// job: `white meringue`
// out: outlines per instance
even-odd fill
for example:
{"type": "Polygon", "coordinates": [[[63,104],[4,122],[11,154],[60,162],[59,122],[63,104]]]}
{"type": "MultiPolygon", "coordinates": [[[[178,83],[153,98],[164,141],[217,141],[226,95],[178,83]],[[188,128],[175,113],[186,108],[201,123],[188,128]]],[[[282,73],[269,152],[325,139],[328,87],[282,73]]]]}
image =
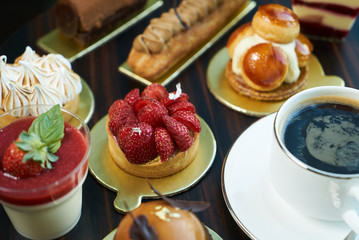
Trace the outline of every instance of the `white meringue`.
{"type": "Polygon", "coordinates": [[[82,91],[82,86],[80,77],[72,71],[71,64],[66,58],[58,54],[49,54],[41,57],[33,50],[28,46],[23,54],[17,58],[13,64],[8,64],[6,56],[0,56],[0,108],[4,111],[18,107],[34,104],[48,104],[52,105],[57,104],[63,105],[73,100],[82,91]]]}

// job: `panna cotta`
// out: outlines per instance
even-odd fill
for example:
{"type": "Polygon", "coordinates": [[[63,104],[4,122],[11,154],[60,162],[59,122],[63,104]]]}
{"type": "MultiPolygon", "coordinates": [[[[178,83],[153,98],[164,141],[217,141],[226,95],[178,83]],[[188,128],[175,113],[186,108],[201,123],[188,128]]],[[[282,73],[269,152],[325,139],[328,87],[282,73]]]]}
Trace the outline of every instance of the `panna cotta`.
{"type": "MultiPolygon", "coordinates": [[[[89,131],[84,122],[75,115],[67,111],[62,109],[62,115],[71,115],[71,119],[70,123],[64,122],[64,133],[60,147],[55,154],[58,158],[56,162],[51,163],[52,169],[45,169],[40,173],[35,176],[23,177],[18,177],[10,175],[4,168],[5,154],[8,148],[13,141],[17,140],[21,132],[27,131],[36,118],[34,117],[28,117],[22,118],[0,129],[0,201],[3,206],[16,230],[22,235],[31,239],[51,239],[59,237],[70,231],[75,226],[81,215],[82,197],[82,185],[87,175],[88,169],[88,157],[90,146],[90,136],[89,131]]],[[[11,114],[11,111],[0,116],[0,118],[7,114],[11,114]]]]}
{"type": "Polygon", "coordinates": [[[355,0],[343,0],[339,1],[335,0],[292,0],[292,9],[297,15],[299,19],[302,32],[309,35],[331,39],[340,39],[346,37],[354,24],[359,12],[359,1],[355,0]]]}

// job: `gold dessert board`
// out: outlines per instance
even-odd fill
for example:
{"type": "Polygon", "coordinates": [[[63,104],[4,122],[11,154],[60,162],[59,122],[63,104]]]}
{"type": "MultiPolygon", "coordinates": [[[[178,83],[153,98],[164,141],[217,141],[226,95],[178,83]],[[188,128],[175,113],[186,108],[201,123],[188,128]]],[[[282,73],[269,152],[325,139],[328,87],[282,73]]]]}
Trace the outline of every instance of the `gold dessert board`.
{"type": "MultiPolygon", "coordinates": [[[[219,102],[232,109],[250,116],[261,117],[268,115],[277,111],[286,99],[279,101],[259,101],[240,94],[233,90],[225,77],[225,67],[230,58],[227,48],[222,48],[210,61],[207,71],[207,84],[210,91],[219,102]]],[[[315,55],[312,55],[309,64],[309,69],[307,82],[303,88],[306,89],[321,86],[344,86],[344,80],[337,76],[330,76],[325,74],[320,63],[315,55]]]]}
{"type": "MultiPolygon", "coordinates": [[[[145,178],[137,177],[125,172],[115,163],[110,154],[108,148],[108,143],[106,129],[106,124],[107,116],[105,116],[94,126],[91,132],[92,145],[97,147],[91,149],[89,160],[89,167],[91,174],[95,177],[98,182],[107,188],[117,193],[114,203],[115,209],[121,213],[125,213],[134,209],[140,205],[143,198],[160,198],[151,189],[145,178]]],[[[205,121],[199,117],[201,124],[201,131],[199,135],[200,146],[198,154],[191,164],[181,171],[169,177],[149,179],[151,183],[158,191],[167,196],[171,196],[187,190],[201,180],[210,168],[215,158],[217,146],[213,133],[205,121]]]]}

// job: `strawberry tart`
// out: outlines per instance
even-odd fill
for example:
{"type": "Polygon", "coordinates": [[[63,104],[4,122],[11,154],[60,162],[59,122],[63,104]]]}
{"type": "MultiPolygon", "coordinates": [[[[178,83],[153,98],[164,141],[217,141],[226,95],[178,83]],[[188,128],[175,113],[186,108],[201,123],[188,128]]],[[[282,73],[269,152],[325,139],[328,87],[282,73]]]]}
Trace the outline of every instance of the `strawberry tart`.
{"type": "Polygon", "coordinates": [[[155,178],[159,178],[171,175],[180,171],[190,164],[197,155],[199,148],[199,133],[201,130],[200,120],[196,114],[196,110],[193,104],[188,101],[188,95],[181,90],[180,84],[177,84],[177,91],[169,93],[161,84],[153,83],[144,89],[142,93],[138,89],[134,89],[127,94],[124,99],[120,99],[114,102],[110,108],[107,121],[106,128],[108,136],[108,144],[110,153],[113,159],[121,169],[130,174],[141,177],[155,178]]]}

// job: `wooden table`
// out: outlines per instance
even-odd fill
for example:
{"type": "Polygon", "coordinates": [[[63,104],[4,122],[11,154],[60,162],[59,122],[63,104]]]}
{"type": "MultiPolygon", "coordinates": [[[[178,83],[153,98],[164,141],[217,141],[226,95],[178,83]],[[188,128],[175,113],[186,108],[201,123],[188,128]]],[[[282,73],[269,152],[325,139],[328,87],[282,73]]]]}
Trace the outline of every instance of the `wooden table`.
{"type": "MultiPolygon", "coordinates": [[[[200,182],[188,190],[172,197],[178,199],[207,201],[212,205],[209,209],[197,214],[201,221],[216,232],[224,239],[249,239],[233,219],[228,210],[223,197],[221,186],[221,174],[223,161],[232,144],[245,129],[259,119],[231,110],[216,100],[207,87],[206,78],[207,67],[212,57],[225,45],[230,33],[229,31],[216,43],[172,82],[166,87],[174,91],[176,83],[180,81],[183,89],[187,92],[197,109],[198,114],[206,121],[212,130],[217,142],[217,152],[212,166],[209,171],[200,182]]],[[[118,66],[126,60],[133,38],[142,31],[149,19],[160,14],[160,9],[145,19],[139,24],[100,47],[72,63],[73,68],[90,86],[94,94],[96,103],[93,117],[89,123],[90,128],[105,115],[112,102],[119,98],[123,98],[128,91],[136,87],[142,90],[145,86],[119,73],[118,66]]],[[[101,239],[116,228],[123,215],[114,210],[113,203],[116,194],[100,185],[90,173],[84,183],[83,194],[83,206],[81,219],[73,230],[60,239],[101,239]]],[[[314,53],[322,64],[324,70],[327,75],[336,75],[344,79],[348,87],[359,87],[359,23],[357,22],[345,41],[338,43],[325,42],[313,40],[315,48],[314,53]]],[[[12,62],[17,56],[21,55],[28,44],[41,54],[42,52],[36,45],[36,40],[55,28],[55,24],[51,14],[48,10],[27,23],[0,46],[0,54],[8,56],[8,62],[12,62]]],[[[2,207],[0,207],[0,239],[24,239],[14,229],[2,207]]],[[[258,0],[256,9],[252,11],[236,25],[250,21],[255,11],[259,5],[270,2],[265,0],[258,0]]],[[[167,9],[172,5],[166,0],[161,10],[167,9]]],[[[275,1],[288,6],[287,0],[275,1]]]]}

